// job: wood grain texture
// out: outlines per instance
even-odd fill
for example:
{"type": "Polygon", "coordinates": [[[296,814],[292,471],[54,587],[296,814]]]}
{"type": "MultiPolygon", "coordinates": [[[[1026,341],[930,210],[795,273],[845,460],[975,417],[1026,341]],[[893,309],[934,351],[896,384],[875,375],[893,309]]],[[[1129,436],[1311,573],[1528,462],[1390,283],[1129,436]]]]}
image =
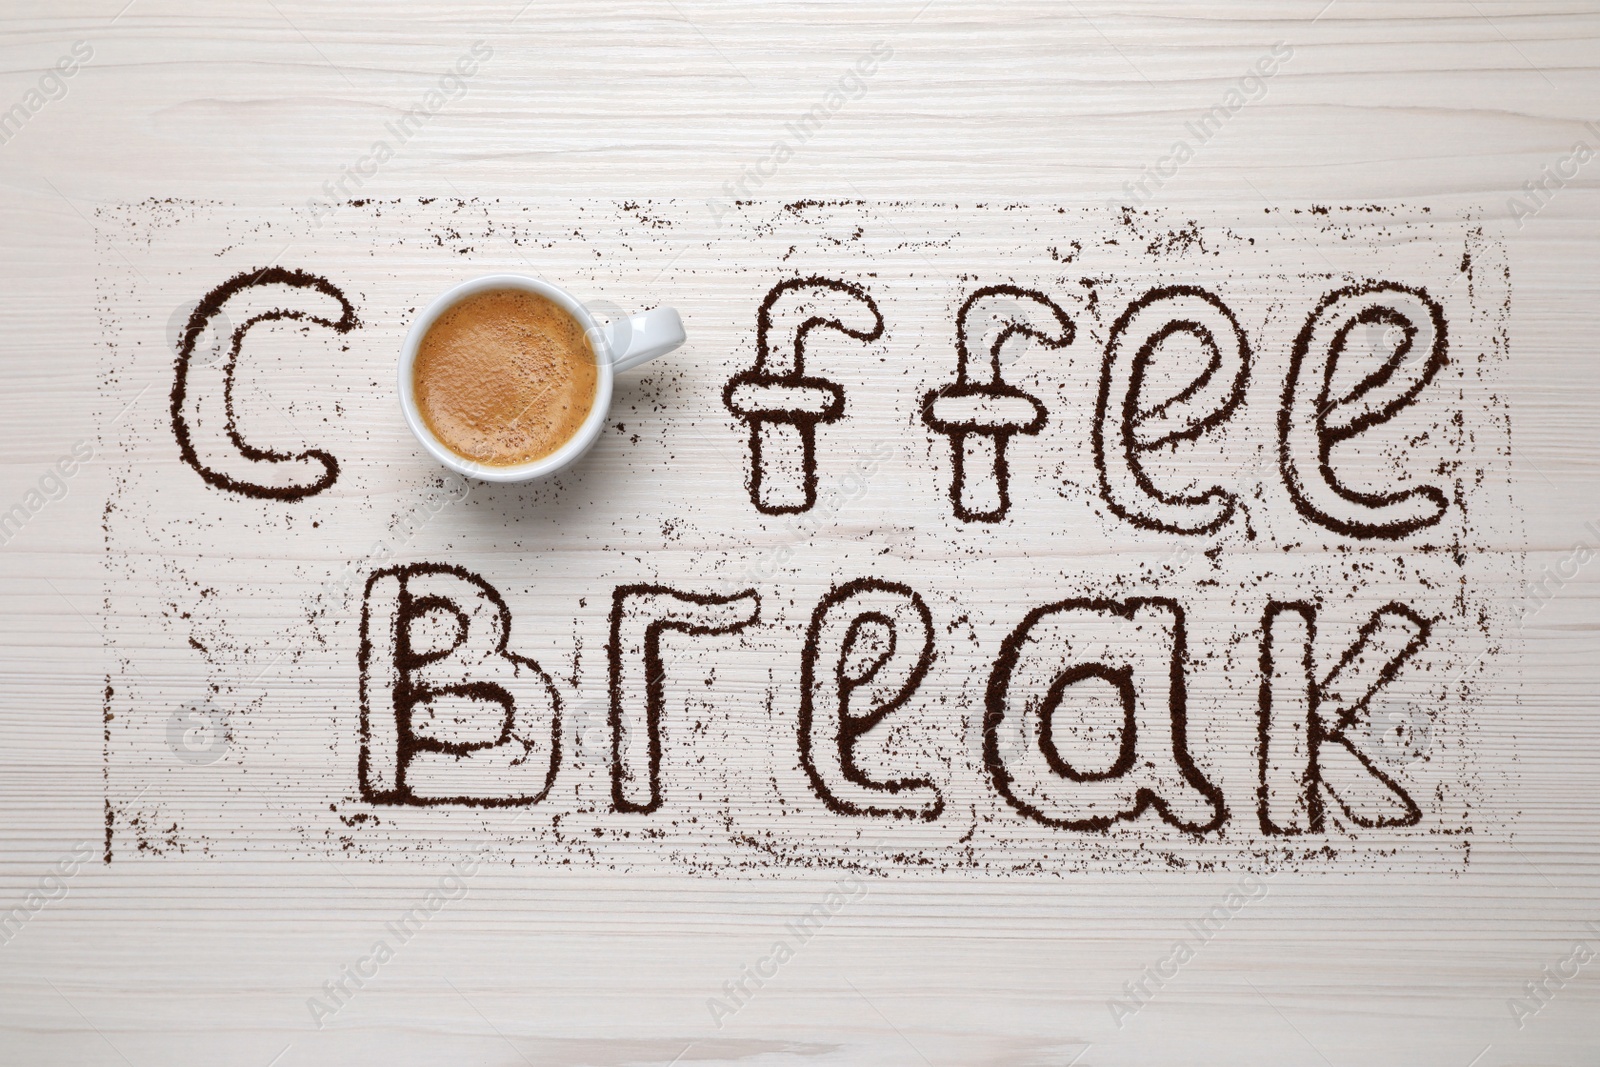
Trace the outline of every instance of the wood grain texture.
{"type": "MultiPolygon", "coordinates": [[[[1172,5],[660,4],[343,8],[270,2],[228,9],[142,1],[5,13],[0,109],[22,99],[78,39],[94,56],[0,148],[7,191],[3,381],[14,404],[0,436],[0,506],[20,500],[76,441],[102,441],[120,413],[101,388],[109,323],[127,312],[96,281],[115,274],[141,293],[184,289],[93,232],[97,207],[168,197],[214,200],[264,222],[323,193],[479,39],[494,57],[358,190],[361,197],[651,199],[711,207],[880,40],[894,54],[821,129],[748,193],[768,199],[1050,203],[1091,210],[1120,197],[1279,40],[1294,56],[1156,192],[1149,206],[1178,217],[1252,221],[1270,209],[1374,202],[1474,215],[1505,246],[1513,280],[1510,359],[1500,384],[1512,420],[1512,492],[1521,531],[1494,548],[1528,562],[1495,589],[1560,570],[1600,516],[1592,345],[1597,208],[1590,163],[1519,226],[1506,205],[1600,121],[1593,13],[1569,4],[1172,5]]],[[[542,869],[490,861],[319,1031],[305,1004],[440,882],[440,862],[312,856],[295,840],[233,856],[83,864],[0,950],[0,1063],[280,1062],[685,1063],[1588,1063],[1600,1045],[1592,962],[1519,1027],[1507,1005],[1585,941],[1600,948],[1597,853],[1595,569],[1573,560],[1548,602],[1523,623],[1515,668],[1497,672],[1479,727],[1479,806],[1497,827],[1454,873],[1280,872],[1121,1028],[1108,1008],[1238,883],[1239,872],[1090,872],[1044,881],[977,881],[958,876],[874,879],[720,1030],[705,1005],[831,888],[831,873],[725,875],[542,869]]],[[[119,665],[109,612],[102,510],[123,462],[160,474],[177,455],[153,436],[147,447],[90,462],[0,550],[6,640],[0,657],[0,906],[19,906],[79,840],[100,844],[104,825],[102,687],[119,665]]],[[[246,613],[264,642],[284,632],[288,615],[267,599],[246,613]]],[[[290,570],[313,546],[288,537],[273,566],[290,570]]],[[[157,663],[170,651],[153,637],[137,654],[157,663]]],[[[193,681],[176,656],[165,685],[193,681]]],[[[134,408],[153,420],[159,387],[134,408]]]]}

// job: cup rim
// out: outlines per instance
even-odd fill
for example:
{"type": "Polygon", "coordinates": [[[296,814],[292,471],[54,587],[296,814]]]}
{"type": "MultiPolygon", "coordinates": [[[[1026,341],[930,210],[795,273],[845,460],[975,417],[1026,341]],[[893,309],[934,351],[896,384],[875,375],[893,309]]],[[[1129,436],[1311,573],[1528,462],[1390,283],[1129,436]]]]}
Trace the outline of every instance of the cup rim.
{"type": "Polygon", "coordinates": [[[435,460],[458,474],[491,483],[517,483],[543,477],[566,467],[584,453],[598,437],[608,413],[613,389],[612,365],[596,345],[605,341],[597,324],[580,301],[560,287],[531,275],[499,273],[479,276],[452,286],[432,301],[411,323],[398,362],[398,387],[403,415],[414,437],[435,460]],[[509,466],[490,466],[459,455],[439,441],[422,417],[414,396],[414,363],[424,335],[444,312],[471,296],[503,288],[535,293],[554,301],[576,319],[590,341],[596,359],[597,385],[590,411],[576,432],[559,449],[535,461],[509,466]]]}

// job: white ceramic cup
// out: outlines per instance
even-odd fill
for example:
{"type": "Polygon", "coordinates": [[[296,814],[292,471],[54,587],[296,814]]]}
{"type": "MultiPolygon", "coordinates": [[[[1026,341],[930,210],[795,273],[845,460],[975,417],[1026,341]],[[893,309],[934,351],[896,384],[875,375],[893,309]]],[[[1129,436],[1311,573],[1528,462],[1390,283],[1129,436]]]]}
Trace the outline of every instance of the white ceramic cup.
{"type": "Polygon", "coordinates": [[[451,288],[436,299],[413,322],[404,343],[398,366],[399,392],[405,420],[422,447],[439,462],[457,473],[489,482],[508,483],[522,482],[553,474],[574,462],[593,444],[603,429],[613,393],[613,375],[679,348],[687,338],[677,310],[667,307],[632,315],[619,315],[607,326],[598,325],[586,306],[565,290],[529,275],[497,274],[476,278],[451,288]],[[507,466],[490,466],[462,456],[445,446],[430,430],[416,405],[413,366],[424,335],[442,314],[466,298],[489,290],[521,290],[545,297],[566,310],[582,327],[596,356],[598,374],[595,395],[589,414],[576,433],[554,453],[529,463],[507,466]]]}

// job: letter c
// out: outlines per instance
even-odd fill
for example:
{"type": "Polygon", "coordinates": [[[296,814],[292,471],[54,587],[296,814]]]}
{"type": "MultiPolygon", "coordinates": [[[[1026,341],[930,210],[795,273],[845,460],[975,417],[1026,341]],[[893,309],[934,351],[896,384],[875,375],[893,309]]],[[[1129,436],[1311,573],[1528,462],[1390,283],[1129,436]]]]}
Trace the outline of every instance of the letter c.
{"type": "Polygon", "coordinates": [[[246,496],[289,501],[314,495],[334,484],[340,471],[337,459],[319,448],[290,454],[250,445],[239,433],[235,409],[234,378],[242,346],[250,330],[264,321],[291,320],[316,323],[343,335],[359,324],[351,304],[330,281],[303,271],[275,267],[233,277],[201,298],[186,324],[180,342],[171,397],[171,421],[182,460],[212,486],[246,496]],[[192,357],[203,334],[230,329],[228,356],[219,369],[193,366],[192,357]],[[331,301],[332,316],[306,297],[320,298],[324,305],[331,301]],[[254,302],[254,313],[243,306],[254,302]]]}

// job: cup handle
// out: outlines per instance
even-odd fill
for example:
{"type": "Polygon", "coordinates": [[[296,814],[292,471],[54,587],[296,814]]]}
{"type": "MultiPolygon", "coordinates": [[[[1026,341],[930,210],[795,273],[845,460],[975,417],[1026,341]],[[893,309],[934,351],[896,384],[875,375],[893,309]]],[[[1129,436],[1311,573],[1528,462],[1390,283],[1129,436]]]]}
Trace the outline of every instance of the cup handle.
{"type": "Polygon", "coordinates": [[[687,338],[678,311],[674,308],[666,307],[636,314],[614,322],[606,328],[606,347],[612,355],[612,369],[618,372],[627,370],[679,348],[687,338]]]}

